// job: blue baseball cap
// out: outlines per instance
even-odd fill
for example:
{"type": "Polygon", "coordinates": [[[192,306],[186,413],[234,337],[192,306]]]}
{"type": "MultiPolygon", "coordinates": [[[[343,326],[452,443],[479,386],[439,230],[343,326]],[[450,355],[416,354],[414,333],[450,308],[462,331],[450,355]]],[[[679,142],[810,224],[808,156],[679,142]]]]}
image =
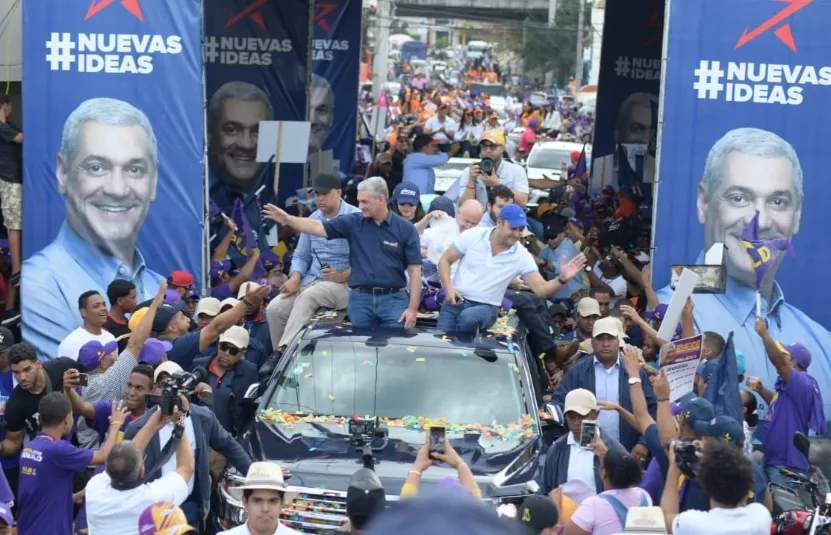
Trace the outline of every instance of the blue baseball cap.
{"type": "Polygon", "coordinates": [[[709,382],[714,372],[718,362],[718,358],[713,358],[706,362],[699,365],[696,373],[706,382],[709,382]]]}
{"type": "Polygon", "coordinates": [[[707,400],[701,397],[693,397],[683,402],[681,414],[689,426],[695,429],[697,424],[709,422],[715,417],[713,405],[707,400]]]}
{"type": "Polygon", "coordinates": [[[509,204],[502,208],[499,214],[499,219],[503,220],[508,222],[512,228],[516,229],[523,228],[527,225],[527,218],[523,208],[515,204],[509,204]]]}
{"type": "Polygon", "coordinates": [[[491,510],[468,494],[456,493],[438,492],[431,496],[422,496],[403,501],[371,522],[365,534],[370,535],[420,535],[427,533],[434,535],[515,535],[519,532],[516,524],[506,522],[498,517],[495,511],[491,510]]]}
{"type": "Polygon", "coordinates": [[[727,441],[735,445],[742,446],[744,443],[744,433],[742,425],[733,418],[725,415],[720,415],[707,422],[697,422],[694,426],[695,432],[702,437],[709,437],[727,441]]]}
{"type": "Polygon", "coordinates": [[[402,182],[394,188],[393,201],[397,204],[407,204],[418,205],[420,201],[420,192],[418,186],[411,182],[402,182]]]}

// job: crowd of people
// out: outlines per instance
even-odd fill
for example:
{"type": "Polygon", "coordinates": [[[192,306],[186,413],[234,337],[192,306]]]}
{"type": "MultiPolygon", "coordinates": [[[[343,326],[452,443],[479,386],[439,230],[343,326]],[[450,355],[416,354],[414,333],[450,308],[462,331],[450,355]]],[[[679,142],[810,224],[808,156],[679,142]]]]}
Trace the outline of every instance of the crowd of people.
{"type": "MultiPolygon", "coordinates": [[[[266,204],[262,216],[279,224],[280,245],[272,250],[251,249],[247,255],[229,254],[241,229],[226,217],[224,233],[211,254],[210,291],[204,296],[191,272],[170,272],[153,299],[139,304],[132,281],[113,279],[104,296],[93,289],[78,295],[78,327],[62,340],[51,360],[40,360],[34,347],[0,326],[0,398],[4,407],[0,448],[0,533],[65,535],[86,528],[90,535],[204,533],[215,487],[226,465],[246,475],[243,485],[229,489],[247,510],[246,522],[226,533],[287,535],[295,531],[279,521],[282,510],[297,495],[276,463],[253,461],[237,441],[254,415],[245,402],[253,385],[265,385],[289,345],[320,310],[344,311],[353,329],[412,329],[426,313],[442,333],[486,334],[503,314],[516,315],[526,332],[541,403],[560,407],[566,430],[547,449],[537,481],[539,491],[515,508],[500,509],[503,519],[476,502],[483,495],[470,468],[448,440],[441,455],[422,447],[401,489],[385,489],[371,469],[360,469],[352,478],[346,495],[348,522],[340,530],[355,533],[514,533],[520,523],[535,534],[608,535],[623,531],[629,508],[659,506],[664,527],[673,534],[758,534],[770,532],[772,504],[770,485],[795,486],[792,474],[808,474],[809,462],[789,439],[796,433],[826,433],[820,388],[810,374],[811,355],[802,344],[784,345],[771,337],[762,318],[755,327],[767,354],[736,356],[725,332],[695,333],[690,300],[670,341],[658,334],[667,309],[652,286],[649,259],[651,202],[634,191],[609,187],[593,192],[585,152],[577,152],[540,204],[530,205],[531,183],[521,163],[539,137],[584,141],[592,126],[569,105],[555,99],[539,107],[511,92],[504,125],[483,93],[442,85],[403,89],[394,105],[396,128],[353,178],[316,175],[305,195],[281,206],[266,204]],[[704,350],[693,393],[671,401],[669,379],[661,370],[660,347],[702,333],[704,350]],[[737,382],[725,386],[741,398],[742,415],[728,415],[708,396],[718,364],[736,358],[737,382]],[[435,191],[435,169],[457,154],[477,158],[444,194],[435,191]],[[457,470],[458,478],[439,484],[438,497],[418,497],[422,473],[439,463],[457,470]],[[743,358],[768,359],[779,375],[773,386],[744,375],[743,358]],[[517,127],[525,128],[515,154],[508,154],[507,136],[517,127]],[[192,380],[193,396],[177,396],[170,384],[192,380]],[[397,494],[409,502],[386,512],[386,495],[397,494]],[[584,441],[585,422],[596,422],[594,437],[584,441]],[[769,406],[765,422],[759,422],[757,406],[769,406]]],[[[6,142],[19,143],[12,131],[0,130],[6,142]]]]}

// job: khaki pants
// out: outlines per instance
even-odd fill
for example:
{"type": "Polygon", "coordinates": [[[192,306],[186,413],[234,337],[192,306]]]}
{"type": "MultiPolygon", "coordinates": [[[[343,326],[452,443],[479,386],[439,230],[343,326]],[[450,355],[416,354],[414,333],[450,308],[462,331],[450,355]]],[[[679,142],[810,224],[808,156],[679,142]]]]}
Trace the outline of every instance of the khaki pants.
{"type": "Polygon", "coordinates": [[[266,312],[272,343],[275,349],[288,344],[309,321],[317,309],[323,307],[329,309],[342,310],[347,307],[349,288],[345,283],[338,283],[322,280],[317,280],[308,285],[300,287],[298,293],[287,297],[278,296],[271,301],[267,307],[266,312]]]}
{"type": "Polygon", "coordinates": [[[210,451],[210,471],[214,482],[218,482],[227,463],[226,458],[222,454],[212,449],[210,451]]]}

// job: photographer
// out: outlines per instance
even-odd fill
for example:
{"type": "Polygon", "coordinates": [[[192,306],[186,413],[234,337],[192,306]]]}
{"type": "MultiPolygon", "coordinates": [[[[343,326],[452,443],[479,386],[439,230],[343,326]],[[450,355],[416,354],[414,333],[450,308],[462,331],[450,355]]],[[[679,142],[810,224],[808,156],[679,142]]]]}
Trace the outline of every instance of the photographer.
{"type": "Polygon", "coordinates": [[[697,535],[704,533],[711,535],[765,535],[770,533],[772,519],[767,509],[759,503],[747,504],[747,497],[753,486],[754,474],[751,462],[739,448],[719,441],[711,441],[705,447],[703,453],[695,454],[699,460],[698,479],[705,495],[709,497],[708,511],[691,510],[678,514],[678,486],[669,483],[677,481],[683,476],[676,459],[675,444],[671,444],[669,450],[670,464],[665,491],[661,503],[668,531],[677,535],[697,535]]]}
{"type": "MultiPolygon", "coordinates": [[[[209,511],[211,494],[210,449],[214,449],[224,456],[232,466],[241,472],[246,473],[251,463],[251,459],[229,433],[223,429],[213,412],[207,408],[191,404],[187,397],[183,399],[177,394],[184,393],[176,389],[177,381],[180,386],[185,379],[195,386],[198,381],[189,374],[172,374],[165,382],[164,375],[157,370],[153,394],[162,397],[162,406],[178,399],[180,411],[185,415],[185,432],[194,458],[196,467],[194,476],[188,479],[188,498],[181,506],[191,524],[200,526],[207,517],[209,511]]],[[[153,436],[145,453],[145,463],[150,466],[154,465],[163,447],[170,439],[174,430],[174,423],[168,422],[157,434],[153,436]]],[[[124,435],[127,440],[133,439],[155,413],[161,411],[163,407],[154,407],[129,425],[124,435]]],[[[164,464],[160,472],[154,475],[151,482],[176,469],[177,455],[164,464]]]]}
{"type": "Polygon", "coordinates": [[[508,187],[514,194],[515,203],[524,208],[528,200],[529,188],[528,178],[523,167],[503,159],[505,140],[504,134],[499,129],[491,129],[483,132],[479,147],[482,158],[481,162],[471,164],[469,168],[464,170],[457,181],[450,188],[445,195],[460,204],[469,199],[477,198],[484,206],[488,199],[487,189],[502,185],[508,187]]]}
{"type": "MultiPolygon", "coordinates": [[[[187,481],[193,476],[195,465],[190,443],[186,434],[182,434],[176,449],[176,469],[151,482],[141,484],[146,474],[142,455],[155,434],[170,422],[175,422],[178,428],[181,412],[176,408],[172,417],[162,417],[161,411],[155,411],[132,441],[124,441],[114,446],[107,458],[106,471],[93,477],[86,486],[86,507],[89,535],[131,535],[135,533],[135,527],[144,509],[154,503],[165,501],[178,505],[184,502],[188,495],[187,481]]],[[[185,432],[180,426],[178,432],[185,432]]]]}
{"type": "Polygon", "coordinates": [[[355,535],[361,535],[372,520],[385,511],[386,507],[386,500],[384,487],[380,480],[373,470],[369,468],[361,468],[352,475],[347,489],[346,500],[346,513],[349,520],[346,524],[337,530],[326,531],[326,535],[334,535],[345,532],[355,535]]]}
{"type": "Polygon", "coordinates": [[[401,499],[411,498],[417,495],[420,487],[423,473],[432,466],[445,463],[457,471],[459,481],[464,488],[470,491],[474,497],[481,500],[481,491],[469,467],[453,448],[449,440],[444,440],[444,454],[430,452],[430,438],[428,433],[425,443],[419,451],[413,465],[413,469],[409,471],[400,494],[401,499]]]}

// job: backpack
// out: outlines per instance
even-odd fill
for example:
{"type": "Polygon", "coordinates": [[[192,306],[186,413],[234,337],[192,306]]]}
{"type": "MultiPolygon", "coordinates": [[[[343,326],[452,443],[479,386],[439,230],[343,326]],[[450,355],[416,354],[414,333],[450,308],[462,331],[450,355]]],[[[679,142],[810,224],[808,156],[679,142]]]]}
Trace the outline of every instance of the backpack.
{"type": "MultiPolygon", "coordinates": [[[[628,508],[622,504],[622,502],[610,494],[603,493],[597,496],[610,504],[617,514],[619,518],[622,530],[625,529],[627,516],[628,516],[628,508]]],[[[646,493],[642,491],[640,507],[645,507],[649,505],[646,493]]]]}

